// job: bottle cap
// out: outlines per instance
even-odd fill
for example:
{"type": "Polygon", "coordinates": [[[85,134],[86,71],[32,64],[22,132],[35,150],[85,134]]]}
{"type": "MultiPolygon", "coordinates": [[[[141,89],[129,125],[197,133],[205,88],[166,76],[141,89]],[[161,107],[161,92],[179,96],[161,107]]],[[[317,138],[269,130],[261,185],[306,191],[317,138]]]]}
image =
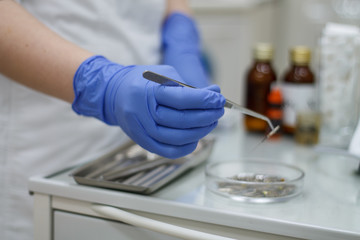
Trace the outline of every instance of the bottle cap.
{"type": "Polygon", "coordinates": [[[299,65],[308,65],[310,61],[311,57],[311,51],[308,47],[304,46],[296,46],[291,49],[290,50],[290,54],[291,60],[294,64],[299,65]]]}
{"type": "Polygon", "coordinates": [[[254,58],[257,60],[269,61],[272,60],[273,56],[273,48],[271,44],[267,43],[257,43],[254,49],[254,58]]]}

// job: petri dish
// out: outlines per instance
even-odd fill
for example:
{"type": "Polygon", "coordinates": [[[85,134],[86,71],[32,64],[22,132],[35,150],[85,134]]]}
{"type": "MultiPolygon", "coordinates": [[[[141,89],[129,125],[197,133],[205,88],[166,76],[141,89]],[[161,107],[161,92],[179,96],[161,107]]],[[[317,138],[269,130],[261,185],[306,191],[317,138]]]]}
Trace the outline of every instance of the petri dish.
{"type": "Polygon", "coordinates": [[[245,161],[229,161],[209,163],[206,167],[206,186],[208,190],[222,196],[238,201],[246,202],[263,203],[279,202],[288,200],[302,194],[305,173],[300,169],[294,166],[276,162],[264,161],[260,161],[257,159],[248,159],[245,161]]]}

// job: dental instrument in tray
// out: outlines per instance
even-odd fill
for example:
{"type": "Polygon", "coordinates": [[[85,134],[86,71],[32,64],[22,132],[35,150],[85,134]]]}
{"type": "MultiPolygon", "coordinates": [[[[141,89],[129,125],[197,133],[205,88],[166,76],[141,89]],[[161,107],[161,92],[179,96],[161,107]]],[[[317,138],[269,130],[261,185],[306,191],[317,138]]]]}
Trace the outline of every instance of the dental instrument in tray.
{"type": "Polygon", "coordinates": [[[115,150],[84,165],[79,166],[71,175],[78,184],[114,189],[145,194],[149,194],[161,188],[190,169],[204,162],[208,158],[211,153],[215,139],[211,137],[207,137],[200,140],[196,149],[191,153],[183,158],[173,159],[164,158],[158,155],[150,153],[143,149],[138,145],[131,141],[115,150]]]}
{"type": "MultiPolygon", "coordinates": [[[[226,100],[225,107],[230,109],[234,109],[238,110],[244,114],[266,121],[269,126],[271,130],[261,142],[270,137],[274,134],[279,130],[280,126],[278,126],[274,127],[269,118],[263,115],[251,110],[244,107],[227,99],[226,100]]],[[[162,85],[174,85],[174,84],[186,87],[193,88],[197,88],[195,87],[164,76],[151,71],[144,71],[143,73],[143,77],[148,80],[158,83],[162,85]]]]}

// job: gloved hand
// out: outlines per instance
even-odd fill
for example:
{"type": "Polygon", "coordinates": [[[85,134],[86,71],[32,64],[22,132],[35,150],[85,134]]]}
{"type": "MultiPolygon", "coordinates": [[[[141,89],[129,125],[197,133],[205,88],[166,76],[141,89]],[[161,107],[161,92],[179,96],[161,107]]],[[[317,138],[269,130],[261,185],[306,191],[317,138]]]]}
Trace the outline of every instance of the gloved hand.
{"type": "Polygon", "coordinates": [[[194,21],[190,16],[177,12],[176,12],[169,15],[165,20],[162,30],[163,61],[164,64],[172,66],[176,69],[185,82],[196,87],[205,87],[210,84],[209,79],[205,71],[204,66],[201,60],[201,47],[198,30],[194,21]]]}
{"type": "Polygon", "coordinates": [[[215,85],[211,86],[206,89],[194,89],[177,86],[165,86],[143,79],[142,74],[146,69],[175,79],[179,81],[183,81],[174,68],[165,65],[151,66],[122,66],[112,62],[101,56],[93,56],[82,63],[74,76],[74,83],[75,99],[72,105],[74,111],[82,115],[95,117],[110,125],[119,125],[125,133],[143,148],[168,158],[177,158],[190,153],[195,149],[199,140],[205,136],[217,126],[217,121],[224,113],[225,98],[219,93],[219,88],[215,85]]]}

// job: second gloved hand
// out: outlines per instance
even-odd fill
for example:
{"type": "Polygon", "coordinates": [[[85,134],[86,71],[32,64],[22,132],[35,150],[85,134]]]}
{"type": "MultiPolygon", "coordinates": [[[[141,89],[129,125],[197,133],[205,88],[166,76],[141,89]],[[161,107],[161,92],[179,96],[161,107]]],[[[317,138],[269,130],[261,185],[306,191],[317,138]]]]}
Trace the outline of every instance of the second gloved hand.
{"type": "Polygon", "coordinates": [[[215,128],[218,120],[224,113],[225,98],[219,93],[219,88],[213,85],[205,89],[194,89],[177,86],[163,86],[149,81],[143,78],[142,74],[146,69],[180,81],[182,80],[174,68],[165,65],[145,66],[122,66],[112,62],[101,56],[95,56],[88,59],[81,64],[74,78],[75,99],[73,103],[73,109],[79,114],[95,117],[110,125],[119,125],[126,134],[142,147],[150,151],[169,158],[177,158],[190,153],[195,149],[199,140],[205,136],[215,128]]]}
{"type": "Polygon", "coordinates": [[[202,53],[200,35],[195,20],[190,16],[179,12],[175,12],[166,17],[162,30],[163,60],[164,64],[172,66],[176,69],[182,78],[189,84],[196,87],[205,87],[209,85],[210,81],[209,77],[205,69],[202,59],[202,53]]]}

